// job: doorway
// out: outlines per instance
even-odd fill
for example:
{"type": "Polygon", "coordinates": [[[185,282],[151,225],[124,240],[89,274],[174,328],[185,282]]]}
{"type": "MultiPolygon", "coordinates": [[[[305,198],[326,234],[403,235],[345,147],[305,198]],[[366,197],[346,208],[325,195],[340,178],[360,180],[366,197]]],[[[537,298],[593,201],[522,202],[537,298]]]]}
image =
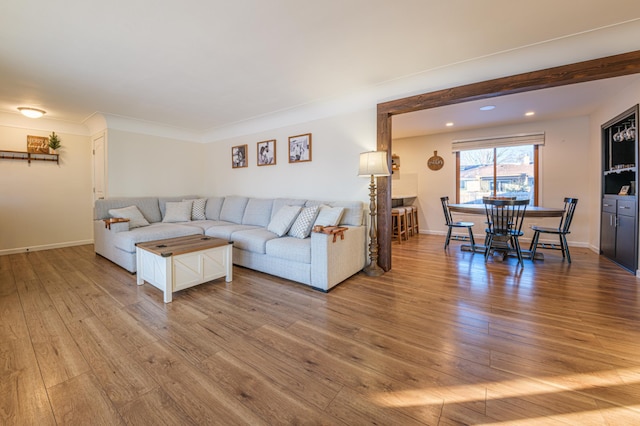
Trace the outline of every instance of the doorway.
{"type": "MultiPolygon", "coordinates": [[[[561,66],[452,88],[382,103],[377,105],[377,150],[386,150],[391,164],[392,146],[392,117],[395,115],[460,103],[554,87],[632,74],[640,73],[640,50],[627,53],[561,66]]],[[[379,253],[378,263],[384,271],[391,270],[391,177],[378,177],[378,232],[379,253]]]]}

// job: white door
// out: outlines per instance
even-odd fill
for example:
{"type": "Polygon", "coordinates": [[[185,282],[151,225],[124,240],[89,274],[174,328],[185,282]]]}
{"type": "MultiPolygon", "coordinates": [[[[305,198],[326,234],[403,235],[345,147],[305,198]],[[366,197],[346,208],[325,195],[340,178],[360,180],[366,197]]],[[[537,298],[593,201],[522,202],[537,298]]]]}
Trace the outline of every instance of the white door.
{"type": "Polygon", "coordinates": [[[106,194],[106,151],[105,147],[106,143],[104,133],[93,136],[93,168],[94,200],[105,198],[106,194]]]}

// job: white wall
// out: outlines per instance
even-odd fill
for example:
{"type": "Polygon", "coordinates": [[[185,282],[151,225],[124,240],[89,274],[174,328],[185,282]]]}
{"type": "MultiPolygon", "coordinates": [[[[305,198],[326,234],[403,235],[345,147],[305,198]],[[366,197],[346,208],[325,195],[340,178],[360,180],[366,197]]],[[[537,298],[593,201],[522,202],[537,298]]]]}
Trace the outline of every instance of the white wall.
{"type": "Polygon", "coordinates": [[[369,109],[364,111],[318,120],[212,143],[205,146],[205,155],[204,180],[207,185],[204,192],[211,195],[242,195],[258,197],[291,197],[326,200],[360,200],[368,202],[368,179],[358,177],[359,153],[376,149],[376,109],[369,109]],[[288,137],[305,133],[312,133],[312,162],[288,163],[288,137]],[[257,166],[257,142],[276,138],[276,164],[271,166],[257,166]],[[248,167],[231,169],[231,148],[234,146],[248,144],[248,167]]]}
{"type": "Polygon", "coordinates": [[[92,203],[91,152],[90,140],[88,136],[57,131],[55,127],[50,131],[0,125],[0,150],[26,151],[26,135],[47,136],[54,130],[61,137],[60,165],[54,162],[34,161],[29,164],[25,161],[0,159],[0,241],[0,254],[5,254],[89,243],[93,241],[91,222],[93,212],[92,203]]]}
{"type": "Polygon", "coordinates": [[[108,180],[107,185],[108,197],[135,196],[151,196],[196,195],[204,194],[205,186],[203,169],[205,148],[203,144],[113,129],[109,129],[107,137],[108,153],[108,180]]]}
{"type": "MultiPolygon", "coordinates": [[[[572,226],[572,231],[569,240],[571,245],[587,246],[590,239],[590,200],[594,192],[590,187],[590,175],[597,172],[589,169],[589,117],[575,117],[565,119],[497,127],[394,140],[392,152],[400,156],[400,171],[395,173],[392,178],[392,192],[408,192],[407,187],[417,186],[417,199],[414,205],[418,205],[420,214],[419,219],[421,232],[436,233],[446,233],[446,228],[439,197],[448,196],[455,201],[455,156],[451,151],[451,142],[456,139],[464,139],[545,131],[545,146],[540,148],[540,166],[539,205],[560,208],[563,204],[563,198],[569,196],[578,198],[579,202],[572,226]],[[432,171],[427,166],[427,161],[435,152],[446,161],[443,168],[438,171],[432,171]]],[[[558,219],[544,218],[546,219],[527,219],[525,238],[530,238],[532,233],[528,226],[535,224],[550,226],[557,225],[558,219]]],[[[484,235],[483,217],[468,215],[459,215],[467,220],[475,222],[474,234],[484,235]]]]}

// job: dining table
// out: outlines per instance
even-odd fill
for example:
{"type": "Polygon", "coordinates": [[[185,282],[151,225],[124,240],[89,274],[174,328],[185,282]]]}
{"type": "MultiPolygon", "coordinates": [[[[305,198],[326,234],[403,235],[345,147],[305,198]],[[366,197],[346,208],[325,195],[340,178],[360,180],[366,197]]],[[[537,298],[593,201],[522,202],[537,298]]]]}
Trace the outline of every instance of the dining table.
{"type": "MultiPolygon", "coordinates": [[[[528,206],[525,212],[525,218],[545,218],[562,217],[564,213],[564,209],[560,207],[528,206]]],[[[486,215],[485,207],[484,204],[449,204],[449,208],[452,213],[461,213],[475,215],[486,215]]],[[[461,244],[461,251],[467,251],[480,252],[484,253],[486,249],[484,245],[477,244],[473,247],[469,244],[461,244]]],[[[536,260],[543,260],[545,255],[537,250],[535,257],[536,260]]],[[[528,250],[522,250],[522,255],[525,257],[531,258],[531,252],[528,250]]]]}
{"type": "MultiPolygon", "coordinates": [[[[558,217],[562,217],[564,213],[564,209],[560,207],[558,208],[538,206],[527,206],[525,213],[525,218],[537,218],[558,217]]],[[[484,204],[450,204],[449,208],[452,213],[460,213],[481,215],[485,215],[485,208],[484,204]]]]}

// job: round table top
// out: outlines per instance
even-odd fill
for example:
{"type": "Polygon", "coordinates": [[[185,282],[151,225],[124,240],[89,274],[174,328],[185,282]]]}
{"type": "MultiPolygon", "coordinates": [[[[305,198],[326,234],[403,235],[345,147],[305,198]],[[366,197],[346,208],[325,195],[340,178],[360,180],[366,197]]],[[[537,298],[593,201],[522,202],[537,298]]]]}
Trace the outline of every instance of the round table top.
{"type": "MultiPolygon", "coordinates": [[[[525,217],[561,217],[565,211],[561,208],[556,208],[537,206],[527,206],[525,217]]],[[[485,209],[484,204],[450,204],[449,208],[451,212],[484,215],[485,213],[485,209]]]]}

